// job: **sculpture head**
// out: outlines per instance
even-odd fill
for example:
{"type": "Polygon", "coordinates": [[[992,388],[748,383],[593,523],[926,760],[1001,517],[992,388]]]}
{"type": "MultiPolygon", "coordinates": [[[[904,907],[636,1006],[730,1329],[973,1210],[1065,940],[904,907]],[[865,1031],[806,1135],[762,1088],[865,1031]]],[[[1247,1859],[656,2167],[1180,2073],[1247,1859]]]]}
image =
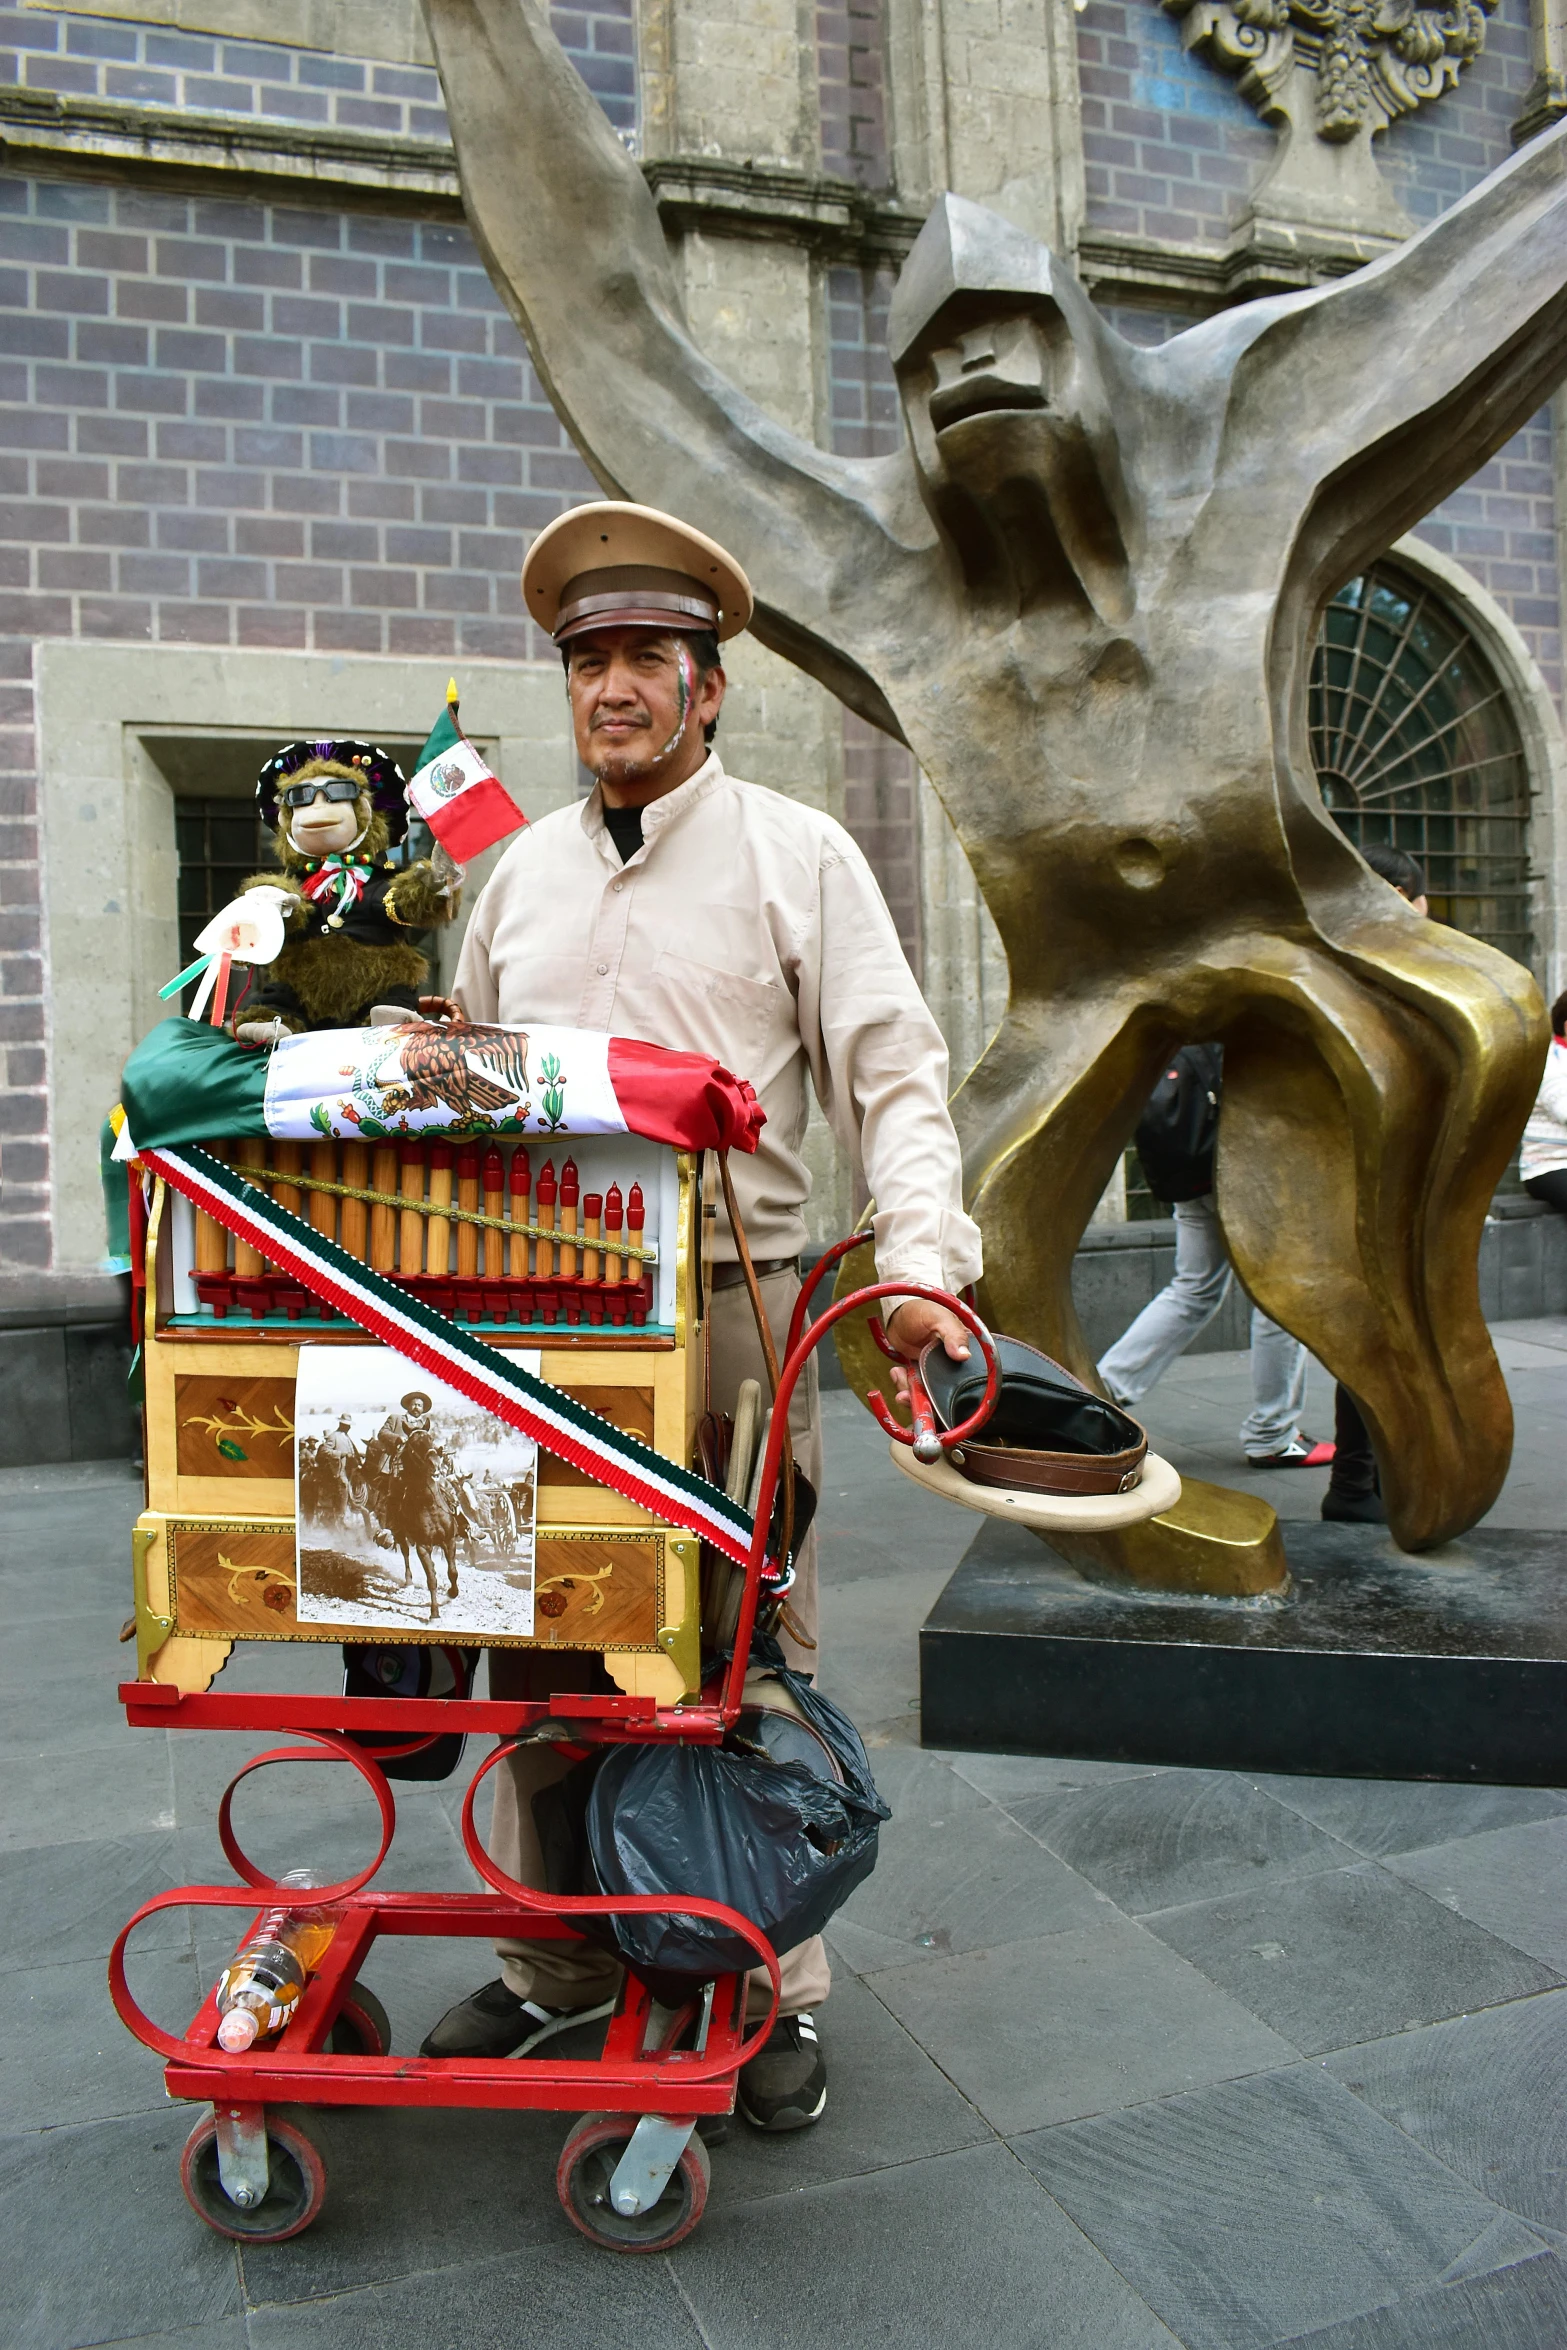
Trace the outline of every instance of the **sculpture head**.
{"type": "Polygon", "coordinates": [[[1119,531],[1109,514],[1119,491],[1119,460],[1103,361],[1114,338],[1069,270],[1041,243],[982,205],[947,193],[932,210],[900,274],[889,311],[889,346],[918,471],[939,521],[963,543],[971,528],[963,509],[976,509],[992,532],[1029,534],[1047,507],[1077,569],[1120,559],[1119,531]]]}

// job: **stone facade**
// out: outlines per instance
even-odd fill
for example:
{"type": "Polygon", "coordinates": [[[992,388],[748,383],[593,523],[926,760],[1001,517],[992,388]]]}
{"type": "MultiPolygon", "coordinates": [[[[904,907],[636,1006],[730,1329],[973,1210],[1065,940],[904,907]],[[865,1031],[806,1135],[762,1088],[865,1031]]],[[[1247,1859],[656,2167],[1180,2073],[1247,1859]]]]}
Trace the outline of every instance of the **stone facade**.
{"type": "MultiPolygon", "coordinates": [[[[62,1278],[92,1263],[91,1144],[108,1062],[152,1015],[173,942],[172,801],[205,771],[236,793],[252,741],[310,725],[360,723],[418,741],[453,665],[521,800],[540,809],[576,789],[554,658],[518,613],[515,578],[528,537],[567,503],[596,494],[464,229],[442,103],[415,0],[105,0],[0,10],[0,1009],[1,1261],[62,1278]],[[73,706],[98,647],[105,702],[84,734],[73,706]]],[[[1349,210],[1288,251],[1262,217],[1281,138],[1158,0],[822,0],[603,0],[552,10],[556,30],[657,192],[693,326],[712,355],[788,426],[856,457],[894,447],[902,428],[883,335],[891,282],[933,194],[948,185],[1002,211],[1071,256],[1123,332],[1155,342],[1226,301],[1358,265],[1377,240],[1349,210]]],[[[910,757],[770,654],[739,647],[722,745],[734,768],[839,812],[868,851],[962,1072],[979,1053],[1005,1002],[1005,968],[964,857],[910,757]]],[[[1419,531],[1448,593],[1469,594],[1522,715],[1536,798],[1537,933],[1559,987],[1562,441],[1547,412],[1419,531]]],[[[1558,1],[1500,1],[1456,89],[1398,120],[1368,148],[1391,218],[1429,219],[1508,154],[1520,116],[1549,105],[1558,1]]],[[[857,1194],[824,1129],[812,1135],[821,1237],[841,1229],[857,1194]]]]}

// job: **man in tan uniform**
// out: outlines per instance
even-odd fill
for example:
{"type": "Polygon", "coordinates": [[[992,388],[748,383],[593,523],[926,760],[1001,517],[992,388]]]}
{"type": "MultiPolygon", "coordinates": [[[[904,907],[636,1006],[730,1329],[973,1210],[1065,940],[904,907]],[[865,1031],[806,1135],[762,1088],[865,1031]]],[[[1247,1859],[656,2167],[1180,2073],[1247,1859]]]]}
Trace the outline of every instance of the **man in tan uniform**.
{"type": "MultiPolygon", "coordinates": [[[[882,1278],[958,1290],[981,1272],[978,1231],[962,1209],[960,1152],[948,1112],[946,1047],[905,960],[885,903],[857,845],[832,818],[780,794],[729,777],[711,746],[726,686],[718,645],[747,626],[752,600],[743,572],[713,541],[666,516],[625,503],[580,507],[541,533],[522,573],[525,608],[562,648],[578,754],[597,782],[585,804],[556,811],[519,835],[474,910],[454,988],[463,1013],[477,1021],[558,1022],[712,1055],[753,1084],[768,1117],[756,1155],[732,1162],[734,1186],[775,1343],[781,1346],[797,1291],[810,1178],[800,1154],[807,1118],[806,1077],[876,1200],[876,1254],[882,1278]]],[[[618,1967],[586,1942],[500,1943],[503,1976],[447,2013],[424,2044],[426,2054],[505,2054],[557,2020],[613,1996],[618,1967]]],[[[812,2016],[829,1991],[826,1954],[819,1937],[784,1955],[780,2022],[740,2079],[739,2110],[758,2127],[787,2130],[816,2120],[826,2104],[826,2072],[812,2016]]],[[[741,1380],[765,1374],[732,1237],[720,1221],[711,1315],[712,1409],[732,1412],[741,1380]]],[[[499,1768],[490,1852],[525,1882],[544,1882],[531,1796],[565,1767],[546,1749],[527,1749],[499,1768]]],[[[607,1686],[596,1658],[495,1651],[489,1659],[493,1694],[530,1698],[561,1687],[607,1686]]],[[[961,1324],[945,1310],[911,1298],[887,1317],[892,1342],[910,1359],[937,1336],[959,1358],[969,1351],[961,1324]]],[[[782,1643],[793,1665],[813,1671],[817,1625],[815,1540],[803,1543],[790,1607],[802,1638],[782,1643]]],[[[814,1363],[790,1411],[797,1461],[819,1491],[823,1472],[814,1363]]]]}

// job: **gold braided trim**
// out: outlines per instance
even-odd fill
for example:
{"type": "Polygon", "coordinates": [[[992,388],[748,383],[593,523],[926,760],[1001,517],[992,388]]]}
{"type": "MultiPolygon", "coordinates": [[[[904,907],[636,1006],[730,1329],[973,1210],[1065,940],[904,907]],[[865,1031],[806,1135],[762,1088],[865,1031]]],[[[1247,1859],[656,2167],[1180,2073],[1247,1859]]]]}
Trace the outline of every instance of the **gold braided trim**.
{"type": "Polygon", "coordinates": [[[602,1237],[588,1239],[580,1228],[574,1233],[529,1222],[518,1222],[451,1205],[338,1183],[303,1173],[283,1172],[252,1164],[236,1164],[232,1171],[255,1189],[270,1185],[317,1192],[450,1221],[465,1223],[515,1236],[533,1238],[571,1246],[580,1253],[588,1250],[651,1264],[658,1263],[658,1249],[602,1237]]]}

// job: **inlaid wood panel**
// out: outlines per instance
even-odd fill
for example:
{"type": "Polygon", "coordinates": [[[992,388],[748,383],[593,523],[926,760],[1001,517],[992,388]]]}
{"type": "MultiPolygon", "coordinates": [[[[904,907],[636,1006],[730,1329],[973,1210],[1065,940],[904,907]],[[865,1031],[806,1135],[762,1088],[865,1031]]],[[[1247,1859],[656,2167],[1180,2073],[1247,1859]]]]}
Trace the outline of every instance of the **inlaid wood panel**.
{"type": "MultiPolygon", "coordinates": [[[[168,1603],[179,1635],[253,1639],[366,1642],[378,1636],[373,1627],[316,1623],[301,1626],[297,1618],[294,1531],[292,1522],[167,1520],[168,1603]]],[[[536,1546],[536,1628],[533,1642],[506,1640],[487,1644],[628,1650],[656,1648],[664,1597],[664,1538],[662,1532],[619,1534],[595,1528],[567,1533],[540,1533],[536,1546]]],[[[404,1642],[453,1637],[440,1624],[424,1625],[389,1619],[382,1635],[404,1642]]]]}
{"type": "Polygon", "coordinates": [[[294,1379],[275,1376],[177,1376],[174,1381],[174,1410],[177,1466],[180,1476],[244,1480],[292,1478],[294,1471],[294,1379]]]}

